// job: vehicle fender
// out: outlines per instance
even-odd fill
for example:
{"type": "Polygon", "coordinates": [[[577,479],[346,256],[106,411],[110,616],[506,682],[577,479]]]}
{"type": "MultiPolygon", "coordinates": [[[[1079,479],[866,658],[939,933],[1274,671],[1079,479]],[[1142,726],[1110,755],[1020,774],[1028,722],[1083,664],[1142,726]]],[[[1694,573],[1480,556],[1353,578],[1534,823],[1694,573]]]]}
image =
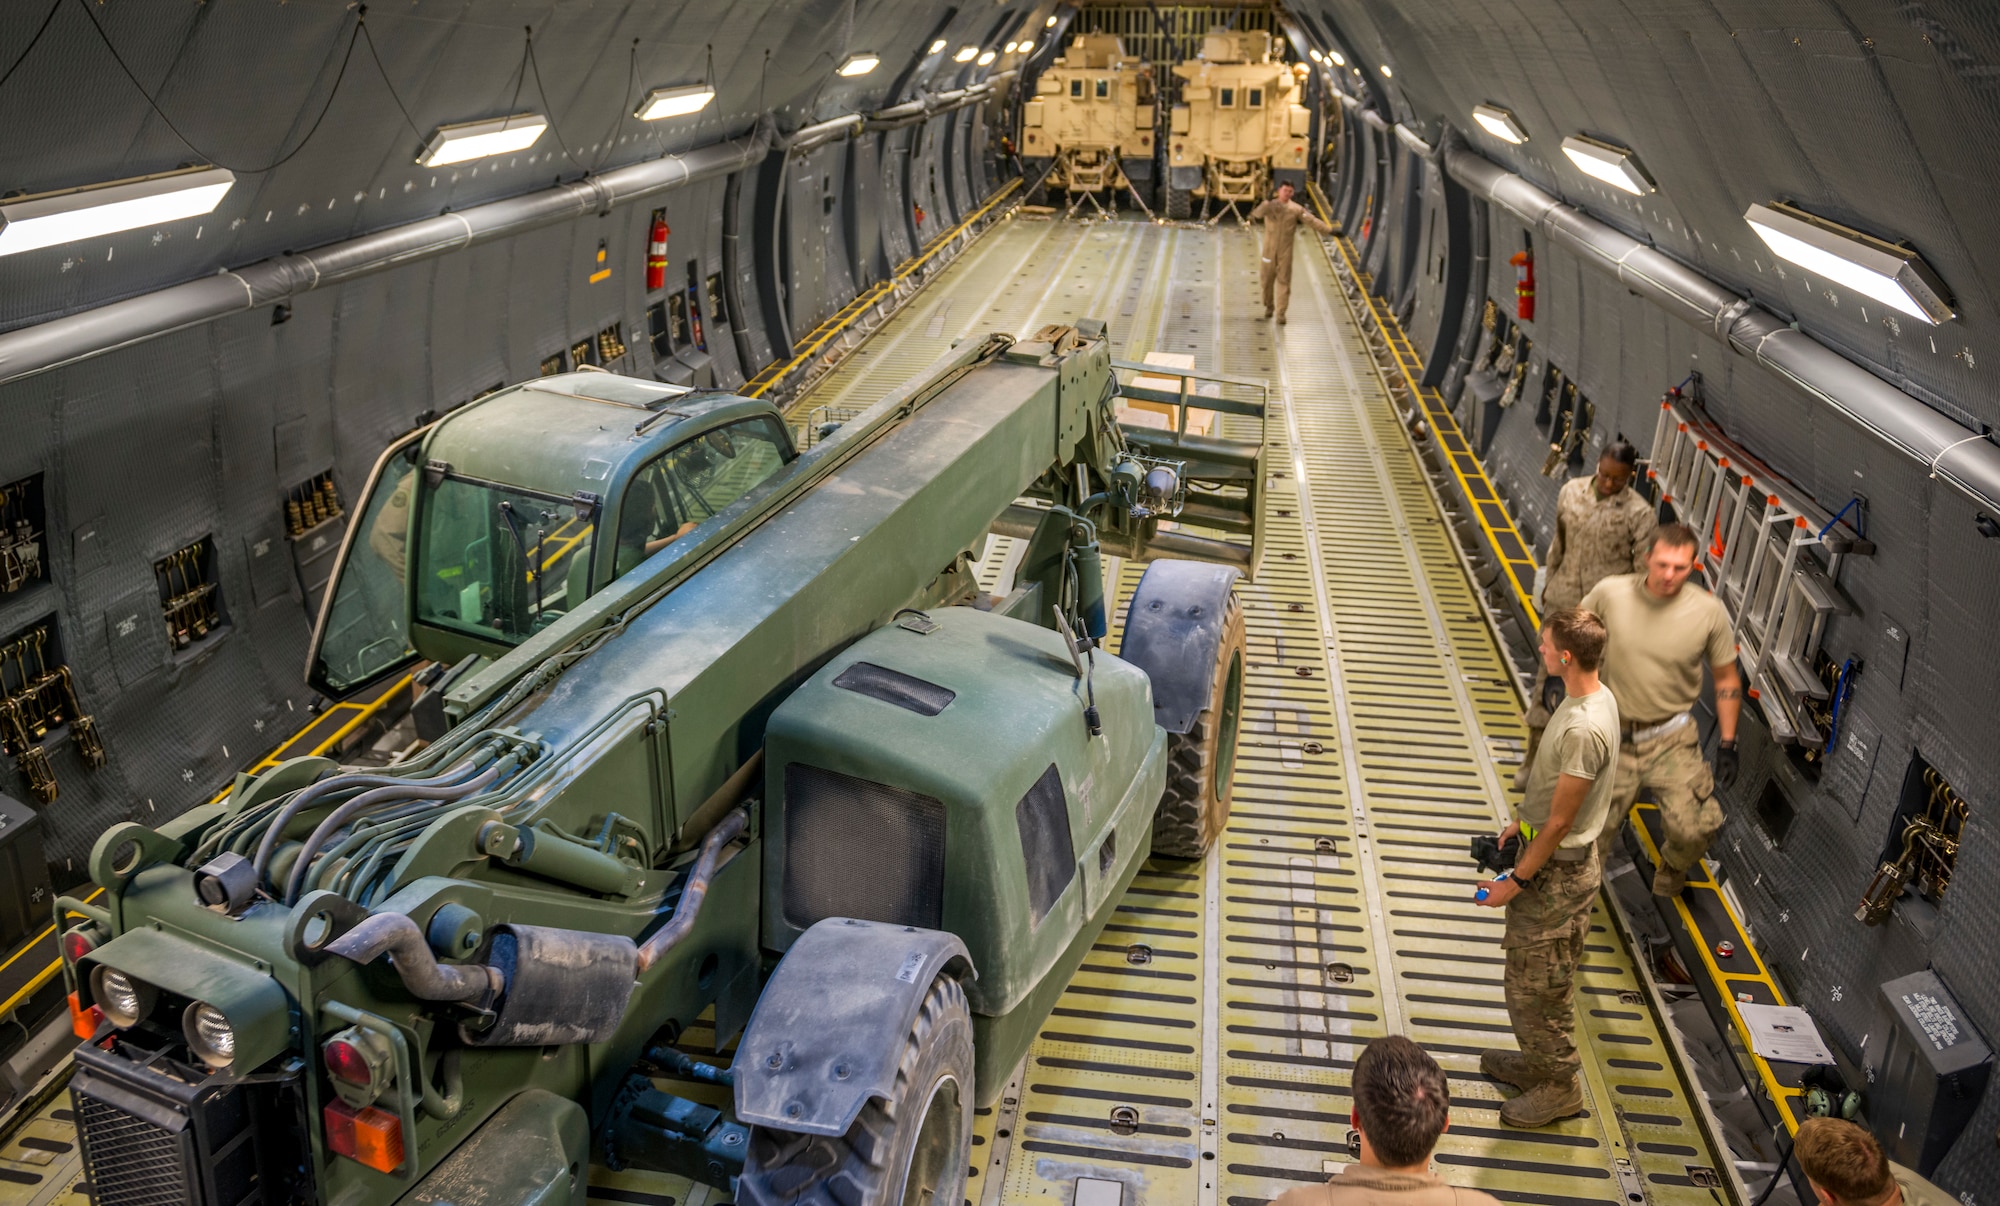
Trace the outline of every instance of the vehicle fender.
{"type": "Polygon", "coordinates": [[[818,921],[794,942],[767,983],[753,1013],[735,1059],[735,1112],[740,1123],[826,1137],[844,1135],[868,1100],[892,1095],[905,1042],[932,982],[941,973],[972,980],[976,975],[966,946],[956,934],[840,917],[818,921]]]}
{"type": "Polygon", "coordinates": [[[571,1171],[589,1162],[589,1126],[582,1106],[547,1090],[531,1089],[518,1093],[469,1135],[450,1156],[431,1171],[401,1202],[408,1206],[440,1206],[475,1202],[483,1206],[582,1206],[586,1199],[585,1177],[571,1171]]]}
{"type": "Polygon", "coordinates": [[[1209,703],[1215,677],[1215,660],[1221,640],[1228,596],[1241,572],[1233,567],[1195,561],[1165,559],[1151,562],[1129,601],[1118,656],[1146,671],[1152,683],[1155,722],[1170,734],[1186,734],[1209,703]]]}

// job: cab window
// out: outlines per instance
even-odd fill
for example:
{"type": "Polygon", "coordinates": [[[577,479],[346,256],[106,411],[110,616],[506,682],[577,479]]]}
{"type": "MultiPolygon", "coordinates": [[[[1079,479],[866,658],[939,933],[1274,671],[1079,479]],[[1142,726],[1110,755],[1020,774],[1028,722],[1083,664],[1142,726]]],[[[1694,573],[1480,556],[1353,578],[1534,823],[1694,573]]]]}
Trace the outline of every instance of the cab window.
{"type": "Polygon", "coordinates": [[[409,637],[406,596],[406,542],[411,504],[420,474],[422,431],[404,437],[381,456],[364,491],[366,499],[341,551],[327,601],[316,626],[308,678],[314,687],[330,697],[338,699],[416,658],[409,637]]]}
{"type": "Polygon", "coordinates": [[[673,447],[638,472],[628,488],[620,513],[614,566],[616,575],[623,575],[775,474],[792,457],[790,442],[782,428],[769,417],[759,417],[711,430],[673,447]]]}
{"type": "Polygon", "coordinates": [[[1071,99],[1085,99],[1085,81],[1080,78],[1073,78],[1069,81],[1071,99]]]}
{"type": "Polygon", "coordinates": [[[564,499],[499,484],[447,474],[430,493],[422,509],[420,541],[421,575],[417,584],[417,620],[512,645],[543,629],[583,602],[588,595],[595,528],[592,515],[572,499],[564,499]]]}
{"type": "Polygon", "coordinates": [[[1246,94],[1246,108],[1261,108],[1263,104],[1263,90],[1259,88],[1249,88],[1246,94]]]}
{"type": "Polygon", "coordinates": [[[1110,94],[1110,80],[1101,78],[1095,81],[1095,94],[1098,99],[1107,99],[1110,94]]]}
{"type": "Polygon", "coordinates": [[[1235,107],[1235,89],[1230,87],[1219,88],[1218,106],[1225,108],[1235,107]]]}

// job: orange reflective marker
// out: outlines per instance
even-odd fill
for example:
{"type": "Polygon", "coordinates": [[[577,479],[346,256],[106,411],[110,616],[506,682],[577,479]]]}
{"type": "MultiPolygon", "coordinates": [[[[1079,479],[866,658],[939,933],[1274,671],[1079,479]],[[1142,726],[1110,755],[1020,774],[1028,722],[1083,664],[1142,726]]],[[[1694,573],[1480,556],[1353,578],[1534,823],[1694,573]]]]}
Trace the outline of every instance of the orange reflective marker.
{"type": "Polygon", "coordinates": [[[400,1118],[387,1111],[371,1106],[357,1110],[337,1100],[328,1103],[323,1110],[327,1145],[335,1153],[355,1160],[379,1172],[392,1173],[403,1163],[404,1145],[400,1118]]]}

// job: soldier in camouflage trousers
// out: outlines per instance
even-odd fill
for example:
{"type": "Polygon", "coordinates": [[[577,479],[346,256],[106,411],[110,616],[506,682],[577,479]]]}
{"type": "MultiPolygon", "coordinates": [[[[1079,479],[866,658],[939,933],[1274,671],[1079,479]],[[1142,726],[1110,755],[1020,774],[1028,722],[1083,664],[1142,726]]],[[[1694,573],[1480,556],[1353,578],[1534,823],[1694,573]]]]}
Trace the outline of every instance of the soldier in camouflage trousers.
{"type": "Polygon", "coordinates": [[[1515,819],[1499,836],[1503,846],[1517,833],[1526,841],[1511,872],[1480,885],[1475,900],[1488,907],[1504,907],[1505,999],[1518,1050],[1492,1049],[1481,1054],[1480,1068],[1488,1077],[1525,1090],[1500,1106],[1500,1121],[1514,1127],[1539,1127],[1584,1109],[1574,1032],[1574,980],[1585,946],[1591,909],[1603,874],[1594,843],[1608,815],[1619,740],[1619,703],[1596,676],[1607,638],[1603,622],[1585,609],[1566,609],[1550,616],[1541,634],[1540,654],[1545,671],[1561,677],[1566,696],[1552,714],[1515,819]]]}
{"type": "MultiPolygon", "coordinates": [[[[1715,797],[1716,778],[1700,747],[1697,726],[1688,721],[1672,731],[1645,741],[1625,740],[1621,745],[1612,800],[1614,814],[1635,799],[1642,784],[1650,786],[1660,810],[1663,830],[1662,862],[1668,869],[1692,867],[1722,827],[1726,817],[1715,797]]],[[[1607,858],[1617,827],[1608,823],[1600,839],[1600,855],[1607,858]]]]}
{"type": "Polygon", "coordinates": [[[1574,978],[1584,950],[1591,906],[1601,884],[1601,862],[1592,856],[1580,862],[1550,862],[1535,876],[1532,889],[1523,891],[1508,905],[1502,943],[1505,954],[1505,1002],[1524,1061],[1520,1069],[1534,1082],[1573,1082],[1581,1066],[1574,1038],[1574,978]]]}

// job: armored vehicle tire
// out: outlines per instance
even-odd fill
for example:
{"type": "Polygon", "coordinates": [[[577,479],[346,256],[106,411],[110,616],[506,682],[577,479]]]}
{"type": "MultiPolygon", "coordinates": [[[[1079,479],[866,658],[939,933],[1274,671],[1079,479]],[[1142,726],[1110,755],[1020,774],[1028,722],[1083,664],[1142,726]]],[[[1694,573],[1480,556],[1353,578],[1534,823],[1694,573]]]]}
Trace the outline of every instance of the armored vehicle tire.
{"type": "Polygon", "coordinates": [[[1164,216],[1170,220],[1186,220],[1192,216],[1192,195],[1190,190],[1178,189],[1164,185],[1164,199],[1163,206],[1164,216]]]}
{"type": "Polygon", "coordinates": [[[1186,734],[1169,734],[1167,784],[1155,815],[1152,851],[1155,855],[1186,859],[1200,858],[1226,824],[1229,813],[1242,703],[1246,633],[1243,606],[1233,592],[1228,596],[1209,699],[1186,734]]]}
{"type": "Polygon", "coordinates": [[[754,1127],[736,1199],[743,1206],[939,1206],[964,1200],[972,1140],[974,1052],[972,1021],[963,988],[955,977],[941,974],[931,985],[908,1034],[891,1096],[868,1101],[844,1136],[833,1138],[754,1127]]]}

